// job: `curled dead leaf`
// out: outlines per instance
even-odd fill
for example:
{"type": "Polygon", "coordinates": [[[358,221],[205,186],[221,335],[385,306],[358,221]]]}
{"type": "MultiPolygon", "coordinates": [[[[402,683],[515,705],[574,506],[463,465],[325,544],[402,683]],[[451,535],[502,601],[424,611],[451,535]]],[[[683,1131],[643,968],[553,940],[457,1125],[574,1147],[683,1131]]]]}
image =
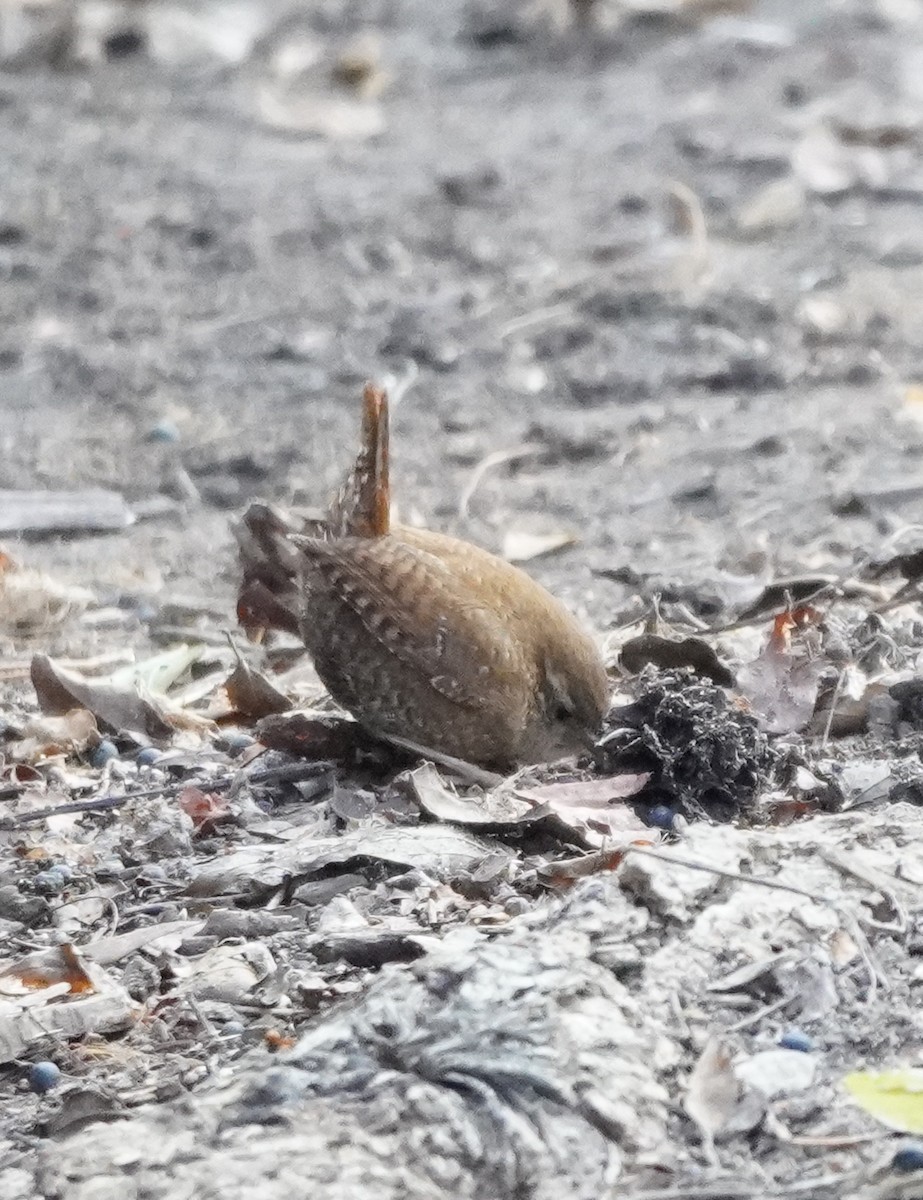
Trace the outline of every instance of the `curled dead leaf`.
{"type": "Polygon", "coordinates": [[[33,656],[31,667],[31,678],[42,713],[53,716],[66,714],[75,708],[83,708],[93,713],[99,723],[111,731],[133,730],[155,739],[165,739],[171,736],[171,727],[153,702],[141,696],[135,688],[119,688],[111,686],[106,680],[88,679],[77,672],[58,667],[47,655],[33,656]]]}

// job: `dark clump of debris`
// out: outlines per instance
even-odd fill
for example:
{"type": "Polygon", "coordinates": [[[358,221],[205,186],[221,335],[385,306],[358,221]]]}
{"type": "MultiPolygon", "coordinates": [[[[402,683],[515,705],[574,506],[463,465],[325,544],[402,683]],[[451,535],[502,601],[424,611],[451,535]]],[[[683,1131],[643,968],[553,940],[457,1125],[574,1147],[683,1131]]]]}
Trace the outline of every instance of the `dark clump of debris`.
{"type": "Polygon", "coordinates": [[[905,724],[913,730],[923,730],[923,680],[916,677],[895,683],[889,688],[889,696],[896,706],[894,714],[894,721],[905,724]]]}
{"type": "Polygon", "coordinates": [[[652,805],[667,804],[684,815],[730,821],[745,810],[753,810],[760,794],[768,790],[782,768],[783,755],[774,748],[752,714],[735,705],[723,689],[686,671],[648,671],[639,679],[639,690],[634,702],[611,710],[607,718],[607,729],[596,750],[596,767],[603,772],[643,771],[652,773],[643,798],[652,805]]]}

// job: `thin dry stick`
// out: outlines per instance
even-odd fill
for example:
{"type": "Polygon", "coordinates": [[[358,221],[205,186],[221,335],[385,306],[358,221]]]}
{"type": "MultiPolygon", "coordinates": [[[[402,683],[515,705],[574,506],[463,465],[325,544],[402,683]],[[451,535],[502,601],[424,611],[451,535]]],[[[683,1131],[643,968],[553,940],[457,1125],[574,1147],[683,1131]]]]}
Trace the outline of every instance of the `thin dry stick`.
{"type": "Polygon", "coordinates": [[[474,469],[468,483],[464,489],[459,500],[458,509],[459,518],[468,519],[470,502],[487,472],[494,467],[505,463],[518,461],[538,453],[542,448],[535,444],[524,444],[505,450],[498,450],[487,455],[474,469]]]}
{"type": "Polygon", "coordinates": [[[382,739],[402,749],[407,750],[442,766],[458,775],[463,779],[487,788],[492,788],[503,782],[503,777],[466,761],[434,750],[407,739],[392,734],[378,734],[382,739]]]}
{"type": "Polygon", "coordinates": [[[792,995],[786,995],[771,1004],[765,1006],[727,1028],[727,1033],[734,1033],[759,1023],[763,1019],[788,1005],[792,999],[792,995]]]}
{"type": "Polygon", "coordinates": [[[498,335],[500,339],[504,340],[516,333],[551,320],[572,315],[574,308],[573,304],[567,303],[562,303],[556,305],[544,307],[512,319],[499,328],[498,335]]]}
{"type": "MultiPolygon", "coordinates": [[[[190,786],[203,786],[202,779],[191,778],[180,781],[167,782],[158,786],[123,794],[100,796],[34,810],[20,815],[0,818],[0,830],[8,830],[26,827],[52,817],[60,815],[117,809],[136,799],[166,794],[190,786]]],[[[204,780],[206,786],[213,791],[230,786],[234,776],[204,780]]]]}
{"type": "Polygon", "coordinates": [[[828,744],[833,721],[838,703],[842,693],[846,677],[845,669],[838,673],[836,684],[832,695],[828,712],[820,745],[821,750],[825,750],[828,744]]]}
{"type": "Polygon", "coordinates": [[[881,894],[889,901],[897,919],[894,923],[879,922],[869,917],[860,918],[863,924],[880,932],[902,936],[906,934],[909,927],[909,922],[907,914],[900,902],[895,891],[885,879],[879,879],[877,875],[863,869],[861,865],[850,861],[841,852],[834,850],[821,850],[820,855],[826,863],[842,873],[853,877],[881,894]]]}

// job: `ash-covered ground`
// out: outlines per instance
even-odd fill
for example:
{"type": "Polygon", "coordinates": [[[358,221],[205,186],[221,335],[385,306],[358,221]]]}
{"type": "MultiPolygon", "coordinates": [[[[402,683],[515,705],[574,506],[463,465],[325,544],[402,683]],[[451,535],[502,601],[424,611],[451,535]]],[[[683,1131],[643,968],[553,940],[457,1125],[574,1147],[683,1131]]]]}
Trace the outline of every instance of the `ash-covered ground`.
{"type": "MultiPolygon", "coordinates": [[[[0,975],[0,1180],[7,1197],[327,1196],[915,1197],[923,1184],[890,1168],[899,1141],[849,1100],[847,1073],[917,1065],[921,888],[918,515],[923,488],[923,11],[914,0],[761,0],[734,5],[400,0],[22,5],[10,0],[0,8],[0,538],[13,567],[0,562],[0,924],[5,974],[0,975]],[[578,612],[607,646],[617,706],[595,760],[477,796],[409,763],[296,757],[278,728],[266,754],[251,758],[267,694],[246,680],[218,714],[209,680],[232,670],[236,562],[230,526],[250,498],[322,506],[354,454],[361,385],[384,380],[394,396],[393,487],[401,519],[456,533],[515,558],[578,612]],[[18,493],[107,488],[133,521],[115,533],[63,534],[18,493]],[[132,702],[98,691],[102,676],[186,644],[132,702]],[[61,666],[98,685],[70,694],[94,726],[48,727],[61,666]],[[599,787],[630,770],[652,776],[616,811],[599,787]],[[27,1086],[35,1061],[54,1062],[63,1079],[44,1096],[27,1086]],[[703,642],[678,654],[628,640],[642,636],[703,642]],[[61,1024],[67,987],[97,1006],[61,1024]],[[171,689],[170,721],[145,695],[171,689]],[[674,671],[692,665],[713,682],[692,684],[674,671]]],[[[309,669],[236,637],[240,652],[300,708],[321,705],[309,669]]]]}

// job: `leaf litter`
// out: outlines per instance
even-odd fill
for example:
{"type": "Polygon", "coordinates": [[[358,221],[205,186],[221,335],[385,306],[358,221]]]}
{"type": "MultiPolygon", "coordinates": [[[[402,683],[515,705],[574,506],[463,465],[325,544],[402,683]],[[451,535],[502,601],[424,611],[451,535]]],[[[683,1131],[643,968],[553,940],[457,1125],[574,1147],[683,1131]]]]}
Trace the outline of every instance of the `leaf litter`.
{"type": "MultiPolygon", "coordinates": [[[[600,885],[632,907],[648,932],[642,957],[605,919],[601,955],[623,974],[666,972],[661,986],[712,1008],[701,1037],[723,1010],[730,1028],[720,1056],[673,1047],[673,1060],[687,1059],[686,1107],[702,1137],[687,1150],[718,1163],[741,1131],[776,1122],[808,1141],[849,1129],[845,1093],[836,1093],[837,1063],[848,1061],[848,1038],[830,1064],[802,1059],[746,1041],[753,1029],[828,1023],[837,1011],[873,1012],[900,963],[889,945],[918,903],[909,857],[888,849],[915,809],[857,807],[813,834],[810,820],[779,824],[786,807],[828,823],[872,786],[882,797],[916,779],[912,763],[882,756],[866,776],[837,761],[838,730],[827,718],[850,695],[880,709],[890,738],[923,724],[901,605],[870,618],[858,591],[813,578],[799,587],[781,587],[748,617],[762,646],[739,630],[701,631],[660,620],[657,631],[620,641],[617,693],[596,749],[577,764],[527,769],[506,780],[480,783],[376,741],[327,706],[298,711],[300,669],[286,676],[273,668],[271,644],[238,651],[183,645],[99,676],[34,656],[35,714],[12,721],[2,748],[8,759],[33,764],[37,775],[8,798],[0,839],[18,847],[19,865],[0,892],[0,919],[34,939],[65,932],[95,979],[88,997],[54,981],[17,999],[4,1027],[11,1058],[48,1052],[66,1062],[75,1036],[121,1037],[155,1077],[159,1070],[138,1004],[175,1040],[184,1018],[201,1027],[199,1055],[208,1053],[224,1027],[270,1017],[298,1051],[297,1032],[337,1000],[369,994],[377,973],[429,962],[443,943],[466,933],[462,961],[475,971],[486,944],[551,895],[573,897],[579,913],[600,885]],[[792,1117],[792,1096],[824,1090],[833,1125],[792,1117]],[[265,917],[259,937],[226,938],[219,914],[265,917]],[[814,599],[772,616],[770,605],[807,590],[814,599]],[[881,849],[871,854],[855,822],[869,822],[881,849]],[[730,894],[742,889],[750,918],[745,930],[730,894]],[[117,753],[100,767],[92,757],[108,739],[117,753]],[[682,954],[670,948],[675,928],[686,930],[682,954]]],[[[907,554],[874,569],[878,582],[897,575],[896,591],[916,576],[907,554]]],[[[653,1074],[643,1086],[652,1098],[623,1123],[658,1111],[653,1074]]]]}
{"type": "MultiPolygon", "coordinates": [[[[53,982],[16,1000],[3,1028],[11,1060],[51,1054],[65,1068],[80,1037],[118,1038],[152,1080],[167,1074],[146,1022],[194,1064],[239,1035],[222,1032],[270,1020],[297,1073],[301,1032],[336,1003],[375,1004],[376,986],[395,1003],[388,970],[430,969],[444,946],[463,975],[491,980],[490,938],[522,938],[523,954],[547,961],[547,938],[571,940],[604,888],[606,917],[595,917],[596,956],[622,981],[643,976],[659,995],[687,996],[695,1036],[688,1046],[675,1041],[672,1010],[631,1011],[631,1027],[656,1040],[665,1059],[631,1060],[637,1088],[628,1104],[605,1100],[620,1145],[666,1129],[676,1062],[685,1062],[685,1107],[701,1135],[683,1149],[678,1171],[693,1170],[698,1155],[720,1165],[745,1130],[779,1128],[794,1142],[866,1146],[840,1079],[847,1066],[865,1061],[860,1034],[908,966],[896,949],[919,903],[912,859],[917,810],[889,799],[919,785],[920,769],[897,746],[923,724],[914,635],[900,591],[917,578],[911,550],[867,569],[882,594],[818,575],[768,588],[743,625],[690,626],[675,608],[650,632],[618,641],[616,694],[597,747],[580,761],[480,781],[367,736],[328,704],[299,665],[278,671],[273,643],[237,649],[189,644],[101,674],[33,656],[34,701],[7,725],[2,754],[36,771],[5,799],[0,841],[18,854],[0,889],[0,921],[34,943],[63,934],[94,978],[87,997],[53,982]],[[837,1052],[808,1060],[759,1040],[794,1023],[817,1030],[837,1052]],[[838,745],[869,736],[872,720],[880,732],[868,772],[842,758],[838,745]],[[847,699],[860,707],[845,736],[837,719],[847,699]],[[849,1012],[858,1032],[830,1034],[830,1022],[849,1012]],[[717,1026],[725,1029],[720,1056],[703,1050],[717,1026]],[[823,1097],[820,1109],[792,1108],[798,1094],[823,1097]],[[548,896],[561,896],[562,910],[542,907],[548,896]]],[[[107,1105],[93,1100],[87,1124],[78,1099],[69,1117],[94,1139],[104,1136],[107,1105]]],[[[239,1078],[259,1081],[267,1069],[258,1053],[239,1078]]],[[[123,1097],[149,1097],[111,1067],[123,1097]]],[[[607,1020],[618,1022],[624,1001],[608,999],[607,1020]]],[[[567,960],[576,981],[589,964],[567,960]]]]}

